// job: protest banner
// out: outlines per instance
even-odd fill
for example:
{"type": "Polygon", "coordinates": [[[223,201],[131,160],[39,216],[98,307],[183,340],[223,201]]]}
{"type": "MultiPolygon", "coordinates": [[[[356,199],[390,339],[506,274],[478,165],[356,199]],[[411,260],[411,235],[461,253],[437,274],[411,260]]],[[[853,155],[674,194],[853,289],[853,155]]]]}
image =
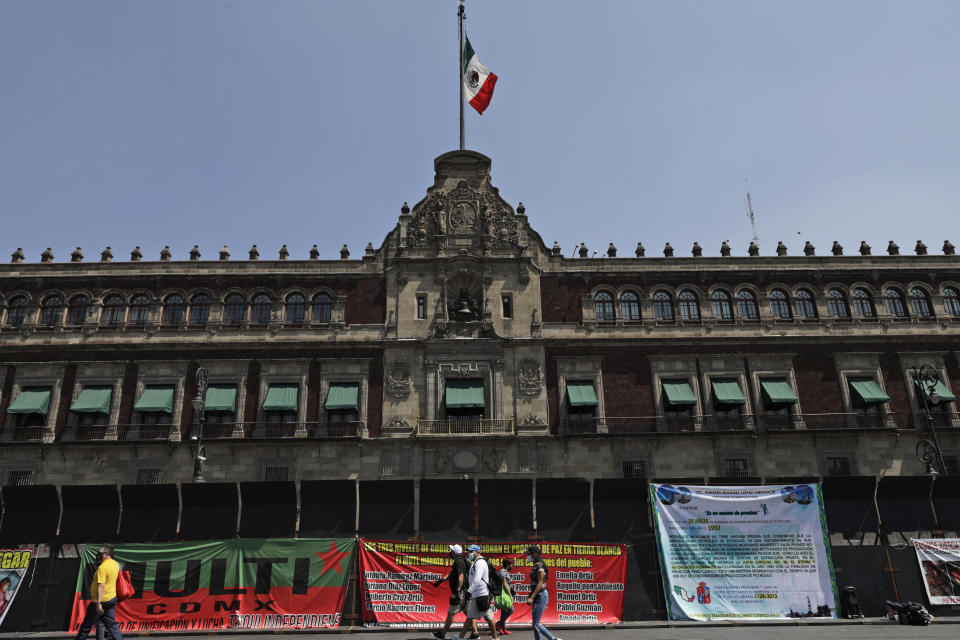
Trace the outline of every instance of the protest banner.
{"type": "MultiPolygon", "coordinates": [[[[434,627],[445,619],[451,591],[445,581],[435,587],[433,583],[448,576],[451,564],[449,544],[432,542],[408,542],[361,539],[359,555],[362,586],[363,617],[365,624],[410,627],[434,627]]],[[[626,547],[616,544],[555,543],[538,543],[549,569],[547,584],[550,601],[541,621],[545,623],[591,624],[619,622],[622,618],[624,587],[626,572],[626,547]]],[[[494,570],[500,570],[502,558],[512,558],[515,565],[509,576],[517,593],[514,613],[509,620],[510,624],[532,622],[531,607],[525,604],[531,590],[529,575],[530,569],[525,552],[530,543],[495,543],[480,543],[482,556],[490,560],[494,570]]],[[[470,544],[460,541],[464,549],[470,544]]],[[[463,622],[462,613],[456,620],[463,622]]]]}
{"type": "Polygon", "coordinates": [[[32,551],[28,549],[0,549],[0,624],[1,626],[21,586],[32,556],[32,551]]]}
{"type": "Polygon", "coordinates": [[[654,507],[658,549],[669,618],[675,620],[726,620],[821,617],[836,617],[837,590],[830,553],[820,484],[749,486],[674,486],[666,484],[650,484],[651,503],[654,507]]]}
{"type": "MultiPolygon", "coordinates": [[[[326,628],[339,626],[356,546],[353,538],[331,539],[237,539],[194,542],[116,545],[114,557],[131,576],[136,594],[118,605],[116,617],[123,632],[215,630],[231,627],[241,629],[326,628]]],[[[98,545],[87,545],[81,549],[81,560],[69,630],[75,633],[85,613],[98,545]]]]}
{"type": "Polygon", "coordinates": [[[913,541],[923,577],[928,600],[931,605],[960,605],[960,539],[953,538],[949,539],[914,539],[913,541]]]}

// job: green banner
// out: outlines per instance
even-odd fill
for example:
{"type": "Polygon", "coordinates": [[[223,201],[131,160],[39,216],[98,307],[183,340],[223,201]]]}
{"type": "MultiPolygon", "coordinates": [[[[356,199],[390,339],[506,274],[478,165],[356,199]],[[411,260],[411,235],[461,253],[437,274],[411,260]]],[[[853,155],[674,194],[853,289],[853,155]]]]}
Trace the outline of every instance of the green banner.
{"type": "MultiPolygon", "coordinates": [[[[136,595],[118,605],[117,618],[123,631],[223,629],[228,627],[255,629],[280,628],[321,628],[338,626],[354,561],[356,545],[354,538],[318,539],[241,539],[172,543],[117,545],[114,557],[130,575],[136,595]]],[[[88,545],[81,550],[81,567],[77,582],[70,631],[76,632],[86,610],[98,546],[88,545]]]]}

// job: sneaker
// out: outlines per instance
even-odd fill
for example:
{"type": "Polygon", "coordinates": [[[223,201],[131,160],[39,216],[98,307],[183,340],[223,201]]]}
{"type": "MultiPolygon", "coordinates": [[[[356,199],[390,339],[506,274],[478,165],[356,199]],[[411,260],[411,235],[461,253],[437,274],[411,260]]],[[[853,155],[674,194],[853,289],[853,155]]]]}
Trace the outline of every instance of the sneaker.
{"type": "Polygon", "coordinates": [[[479,633],[471,633],[470,637],[469,635],[470,640],[476,640],[480,637],[479,633]]]}
{"type": "Polygon", "coordinates": [[[445,640],[445,635],[441,632],[443,631],[436,631],[431,634],[434,639],[439,640],[445,640]]]}
{"type": "Polygon", "coordinates": [[[505,628],[501,628],[500,632],[502,636],[503,635],[510,635],[513,633],[512,632],[505,628]]]}

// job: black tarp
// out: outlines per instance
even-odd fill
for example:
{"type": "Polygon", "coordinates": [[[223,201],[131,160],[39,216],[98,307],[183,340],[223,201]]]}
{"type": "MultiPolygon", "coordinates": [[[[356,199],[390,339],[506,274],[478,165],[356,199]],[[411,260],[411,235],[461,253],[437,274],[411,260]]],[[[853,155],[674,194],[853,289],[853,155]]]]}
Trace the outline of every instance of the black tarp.
{"type": "Polygon", "coordinates": [[[425,479],[420,481],[419,515],[420,536],[429,541],[463,541],[474,534],[474,481],[459,479],[425,479]]]}
{"type": "Polygon", "coordinates": [[[241,502],[241,512],[239,532],[240,537],[257,538],[277,538],[294,537],[296,530],[297,508],[296,483],[292,481],[275,481],[271,482],[240,482],[241,502]]]}
{"type": "Polygon", "coordinates": [[[539,536],[546,540],[567,541],[592,541],[593,537],[590,514],[590,486],[588,480],[576,478],[540,478],[536,482],[537,526],[539,536]]]}
{"type": "Polygon", "coordinates": [[[960,530],[960,476],[940,476],[935,479],[933,491],[933,500],[939,520],[940,528],[944,530],[955,531],[960,530]]]}
{"type": "Polygon", "coordinates": [[[884,602],[888,599],[894,600],[893,582],[890,574],[884,571],[887,565],[883,547],[878,545],[867,545],[863,546],[833,546],[831,550],[838,590],[842,591],[845,586],[854,586],[857,590],[858,599],[866,617],[877,617],[885,614],[886,608],[884,602]]]}
{"type": "Polygon", "coordinates": [[[334,537],[353,536],[356,532],[356,480],[305,480],[300,482],[300,499],[301,507],[299,533],[300,537],[334,537]]]}
{"type": "Polygon", "coordinates": [[[848,477],[824,477],[823,485],[824,504],[828,528],[831,533],[853,534],[863,532],[877,532],[878,523],[874,500],[874,488],[876,480],[873,476],[850,476],[848,477]]]}
{"type": "Polygon", "coordinates": [[[414,535],[414,484],[412,480],[371,480],[359,482],[360,500],[360,535],[373,538],[382,537],[404,540],[414,535]]]}
{"type": "Polygon", "coordinates": [[[65,543],[90,543],[113,542],[116,536],[120,513],[120,495],[117,485],[74,485],[61,487],[62,513],[60,529],[60,542],[65,543]]]}
{"type": "Polygon", "coordinates": [[[156,485],[121,485],[120,491],[123,508],[118,539],[121,543],[144,542],[163,542],[175,539],[179,512],[179,490],[176,484],[160,484],[156,485]]]}
{"type": "Polygon", "coordinates": [[[62,632],[68,628],[80,563],[79,558],[34,558],[10,608],[0,627],[1,632],[14,632],[41,631],[62,632]]]}
{"type": "Polygon", "coordinates": [[[533,531],[532,483],[531,479],[483,479],[478,481],[479,517],[479,535],[486,540],[519,541],[526,540],[533,531]]]}
{"type": "Polygon", "coordinates": [[[197,540],[231,538],[236,534],[239,505],[236,483],[193,483],[181,485],[182,510],[181,514],[180,537],[184,540],[197,540]]]}
{"type": "Polygon", "coordinates": [[[877,502],[883,529],[887,531],[931,531],[937,529],[930,499],[931,484],[932,480],[930,476],[886,476],[880,479],[877,491],[877,502]]]}
{"type": "Polygon", "coordinates": [[[45,542],[53,542],[56,537],[60,514],[60,503],[56,485],[29,485],[27,486],[3,486],[2,493],[4,511],[2,523],[0,523],[0,544],[6,545],[45,542]]]}

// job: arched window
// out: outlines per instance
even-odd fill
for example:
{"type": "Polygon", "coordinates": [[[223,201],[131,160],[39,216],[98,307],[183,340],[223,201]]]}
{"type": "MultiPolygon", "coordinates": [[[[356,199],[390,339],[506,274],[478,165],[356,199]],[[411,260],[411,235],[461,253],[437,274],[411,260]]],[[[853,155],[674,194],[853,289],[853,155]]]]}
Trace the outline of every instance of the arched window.
{"type": "Polygon", "coordinates": [[[233,293],[226,297],[224,308],[224,324],[237,325],[243,322],[246,318],[246,302],[244,296],[239,293],[233,293]]]}
{"type": "Polygon", "coordinates": [[[594,298],[595,311],[597,320],[601,322],[612,322],[615,320],[613,300],[612,296],[606,292],[598,292],[594,298]]]}
{"type": "Polygon", "coordinates": [[[171,294],[164,300],[162,322],[166,325],[178,325],[184,321],[186,310],[186,301],[184,297],[178,294],[171,294]]]}
{"type": "Polygon", "coordinates": [[[27,298],[23,296],[17,296],[9,300],[7,317],[6,322],[7,326],[14,327],[20,327],[25,319],[26,311],[28,303],[27,298]]]}
{"type": "Polygon", "coordinates": [[[116,294],[107,297],[104,301],[101,319],[101,323],[105,325],[114,326],[123,324],[125,312],[125,305],[122,296],[116,294]]]}
{"type": "Polygon", "coordinates": [[[957,290],[951,287],[946,287],[943,291],[943,297],[944,305],[948,314],[953,317],[960,317],[960,295],[957,290]]]}
{"type": "Polygon", "coordinates": [[[817,314],[816,307],[814,303],[813,295],[805,289],[801,289],[796,292],[795,299],[795,310],[798,317],[802,319],[817,319],[817,314]]]}
{"type": "Polygon", "coordinates": [[[305,321],[306,313],[306,299],[302,294],[294,293],[288,296],[286,300],[285,313],[285,323],[300,324],[305,321]]]}
{"type": "Polygon", "coordinates": [[[674,321],[674,313],[672,297],[665,291],[659,291],[654,294],[654,306],[656,319],[662,321],[674,321]]]}
{"type": "Polygon", "coordinates": [[[932,307],[926,291],[920,287],[915,287],[910,290],[911,305],[915,317],[922,318],[933,318],[932,307]]]}
{"type": "Polygon", "coordinates": [[[267,324],[270,320],[272,303],[270,297],[266,294],[258,294],[253,297],[251,305],[251,323],[256,324],[267,324]]]}
{"type": "Polygon", "coordinates": [[[680,320],[700,320],[700,312],[697,297],[692,291],[683,291],[678,296],[678,308],[680,320]]]}
{"type": "Polygon", "coordinates": [[[770,297],[771,312],[774,318],[787,320],[792,318],[792,314],[788,295],[782,290],[776,289],[771,292],[770,297]]]}
{"type": "Polygon", "coordinates": [[[748,290],[741,290],[738,294],[738,312],[740,317],[747,320],[758,320],[758,308],[756,299],[753,293],[748,290]]]}
{"type": "Polygon", "coordinates": [[[211,298],[205,294],[197,294],[192,298],[190,306],[189,323],[195,325],[204,325],[208,322],[211,302],[211,298]]]}
{"type": "Polygon", "coordinates": [[[827,292],[827,299],[828,309],[831,315],[835,318],[845,319],[850,317],[849,309],[846,298],[840,290],[836,289],[832,289],[827,292]]]}
{"type": "Polygon", "coordinates": [[[721,289],[712,293],[712,305],[714,318],[718,320],[733,320],[733,313],[731,301],[729,294],[721,289]]]}
{"type": "Polygon", "coordinates": [[[621,293],[620,300],[620,312],[622,320],[631,321],[640,320],[640,312],[639,299],[636,293],[629,291],[621,293]]]}
{"type": "Polygon", "coordinates": [[[853,291],[852,297],[854,310],[857,316],[861,318],[875,318],[876,314],[872,298],[869,292],[863,288],[858,288],[853,291]]]}
{"type": "Polygon", "coordinates": [[[889,314],[896,318],[906,318],[908,315],[904,300],[903,294],[900,290],[893,288],[888,288],[885,294],[886,303],[889,314]]]}
{"type": "Polygon", "coordinates": [[[46,298],[43,303],[41,309],[41,315],[40,322],[41,326],[55,326],[59,324],[62,317],[64,304],[62,296],[57,295],[53,295],[46,298]]]}
{"type": "Polygon", "coordinates": [[[71,326],[81,326],[85,323],[89,306],[89,298],[84,295],[76,295],[70,302],[67,320],[67,324],[71,326]]]}
{"type": "Polygon", "coordinates": [[[141,326],[145,324],[148,318],[150,302],[148,297],[144,294],[140,294],[131,299],[128,324],[136,326],[141,326]]]}
{"type": "Polygon", "coordinates": [[[331,318],[333,303],[331,296],[325,293],[320,293],[313,298],[312,307],[312,321],[318,323],[329,323],[331,318]]]}

